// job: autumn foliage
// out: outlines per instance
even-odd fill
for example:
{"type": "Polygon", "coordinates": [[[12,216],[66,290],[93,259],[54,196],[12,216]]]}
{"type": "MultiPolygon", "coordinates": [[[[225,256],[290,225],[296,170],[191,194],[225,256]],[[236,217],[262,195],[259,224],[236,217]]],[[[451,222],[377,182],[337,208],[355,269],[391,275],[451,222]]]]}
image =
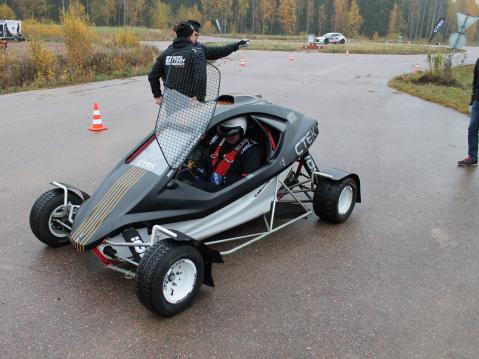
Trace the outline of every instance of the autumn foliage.
{"type": "MultiPolygon", "coordinates": [[[[61,32],[65,50],[60,52],[56,46],[56,51],[48,47],[40,34],[49,38],[51,37],[40,30],[27,44],[27,55],[11,53],[7,51],[0,51],[0,94],[21,89],[30,89],[111,78],[144,74],[148,71],[158,54],[158,49],[148,46],[139,46],[138,36],[129,28],[121,28],[117,30],[108,43],[103,45],[95,41],[95,33],[84,13],[82,8],[71,8],[63,14],[61,32]]],[[[32,28],[40,29],[47,28],[32,20],[29,24],[32,28]]]]}

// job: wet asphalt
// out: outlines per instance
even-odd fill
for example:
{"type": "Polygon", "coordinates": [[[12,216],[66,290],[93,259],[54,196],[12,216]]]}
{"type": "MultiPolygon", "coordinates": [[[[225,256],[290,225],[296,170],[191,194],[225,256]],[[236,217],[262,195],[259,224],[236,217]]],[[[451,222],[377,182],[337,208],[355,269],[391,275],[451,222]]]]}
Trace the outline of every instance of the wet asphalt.
{"type": "MultiPolygon", "coordinates": [[[[146,77],[141,77],[0,96],[0,161],[2,168],[0,187],[1,242],[0,251],[0,358],[9,358],[329,358],[479,358],[479,334],[479,171],[456,167],[456,161],[466,156],[468,116],[394,91],[386,83],[395,74],[411,71],[417,62],[423,67],[425,56],[386,56],[298,53],[289,61],[287,52],[238,52],[219,62],[223,80],[221,92],[259,93],[272,102],[296,109],[318,119],[320,133],[311,150],[321,168],[332,166],[356,172],[361,176],[363,203],[357,206],[349,220],[340,226],[325,223],[312,216],[226,259],[224,264],[214,266],[215,288],[203,287],[192,308],[168,320],[151,313],[136,300],[133,281],[107,270],[91,253],[76,253],[70,246],[51,250],[35,239],[29,228],[28,218],[31,205],[53,180],[63,180],[91,193],[119,159],[153,127],[156,113],[146,77]],[[89,131],[93,101],[98,101],[107,131],[98,134],[89,131]],[[240,55],[245,57],[246,67],[239,67],[240,55]]],[[[256,222],[232,232],[237,233],[260,226],[256,222]]]]}

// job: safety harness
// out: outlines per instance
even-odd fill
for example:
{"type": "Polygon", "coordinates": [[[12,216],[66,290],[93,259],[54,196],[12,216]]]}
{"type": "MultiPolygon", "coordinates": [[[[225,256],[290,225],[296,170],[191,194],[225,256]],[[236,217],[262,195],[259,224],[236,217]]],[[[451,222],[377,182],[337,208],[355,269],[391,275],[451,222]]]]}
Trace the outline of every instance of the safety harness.
{"type": "MultiPolygon", "coordinates": [[[[219,155],[222,148],[225,142],[225,138],[223,138],[218,145],[215,150],[211,155],[211,164],[213,168],[213,171],[209,179],[210,183],[220,186],[223,182],[225,176],[234,162],[237,155],[243,153],[256,143],[245,138],[236,146],[229,152],[223,155],[222,159],[220,161],[219,155]]],[[[211,141],[211,144],[214,144],[219,138],[219,136],[215,136],[211,141]]]]}

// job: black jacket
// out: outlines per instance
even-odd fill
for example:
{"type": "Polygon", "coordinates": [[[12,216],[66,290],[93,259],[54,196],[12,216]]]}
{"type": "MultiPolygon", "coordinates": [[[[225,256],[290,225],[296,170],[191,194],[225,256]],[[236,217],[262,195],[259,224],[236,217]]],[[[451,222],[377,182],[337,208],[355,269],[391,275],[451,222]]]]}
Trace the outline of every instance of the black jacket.
{"type": "Polygon", "coordinates": [[[472,92],[470,104],[471,106],[474,100],[479,101],[479,58],[476,62],[474,69],[474,74],[472,86],[472,92]]]}
{"type": "Polygon", "coordinates": [[[176,38],[170,46],[165,50],[161,54],[157,59],[152,69],[148,75],[148,79],[150,83],[153,95],[156,98],[162,96],[160,77],[167,87],[176,89],[180,92],[190,97],[197,96],[198,100],[202,100],[206,87],[206,60],[216,60],[230,54],[234,51],[238,50],[238,44],[234,43],[220,47],[208,47],[199,43],[193,44],[185,38],[176,38]],[[179,73],[174,76],[170,76],[170,83],[166,83],[169,71],[173,69],[179,73]]]}

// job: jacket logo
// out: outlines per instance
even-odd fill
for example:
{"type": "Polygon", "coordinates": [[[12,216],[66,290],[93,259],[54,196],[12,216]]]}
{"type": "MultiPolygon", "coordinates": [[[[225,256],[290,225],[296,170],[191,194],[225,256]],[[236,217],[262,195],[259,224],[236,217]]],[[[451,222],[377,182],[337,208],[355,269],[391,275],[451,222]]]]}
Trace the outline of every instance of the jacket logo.
{"type": "Polygon", "coordinates": [[[185,64],[185,58],[182,56],[166,56],[166,60],[165,64],[169,66],[184,66],[185,64]]]}

